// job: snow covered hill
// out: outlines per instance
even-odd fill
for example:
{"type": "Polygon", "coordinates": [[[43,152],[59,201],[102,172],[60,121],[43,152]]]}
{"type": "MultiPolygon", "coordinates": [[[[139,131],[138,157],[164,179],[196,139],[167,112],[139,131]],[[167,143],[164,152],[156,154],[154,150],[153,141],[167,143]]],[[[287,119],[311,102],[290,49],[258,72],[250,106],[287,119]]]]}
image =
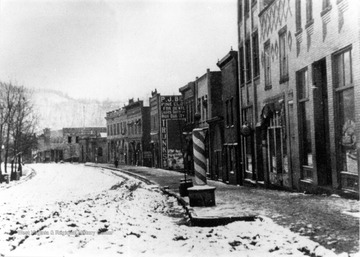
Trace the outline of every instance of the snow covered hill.
{"type": "Polygon", "coordinates": [[[64,127],[74,127],[91,126],[95,127],[102,126],[107,125],[104,118],[107,112],[123,106],[122,100],[116,101],[109,101],[111,100],[100,101],[92,99],[74,99],[59,91],[54,90],[36,89],[32,94],[35,110],[39,116],[39,124],[38,126],[39,130],[48,127],[52,129],[60,129],[64,127]]]}

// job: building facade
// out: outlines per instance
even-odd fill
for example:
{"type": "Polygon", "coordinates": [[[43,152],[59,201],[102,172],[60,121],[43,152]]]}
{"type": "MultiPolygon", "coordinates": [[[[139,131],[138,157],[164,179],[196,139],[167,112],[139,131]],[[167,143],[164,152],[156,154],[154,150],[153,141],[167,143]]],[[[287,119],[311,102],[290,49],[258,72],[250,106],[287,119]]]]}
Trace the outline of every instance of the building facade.
{"type": "Polygon", "coordinates": [[[224,135],[223,138],[223,145],[222,149],[223,153],[220,152],[220,149],[214,151],[216,164],[221,155],[224,157],[222,170],[222,174],[219,174],[221,180],[227,183],[238,185],[242,184],[242,171],[240,163],[239,125],[239,94],[238,71],[238,55],[237,51],[231,51],[227,55],[220,60],[217,64],[221,70],[222,86],[222,96],[223,124],[224,129],[223,130],[224,135]]]}
{"type": "Polygon", "coordinates": [[[151,128],[151,149],[152,163],[154,167],[159,167],[169,169],[184,170],[184,151],[183,151],[185,142],[182,134],[182,130],[185,121],[183,100],[181,95],[161,95],[155,90],[150,98],[151,128]]]}
{"type": "Polygon", "coordinates": [[[182,129],[182,133],[184,142],[184,169],[188,172],[192,174],[194,173],[193,153],[192,132],[195,127],[195,82],[189,82],[188,84],[178,89],[181,94],[183,99],[184,110],[185,114],[185,121],[184,125],[182,129]]]}
{"type": "Polygon", "coordinates": [[[253,183],[262,184],[272,187],[303,190],[312,192],[337,190],[344,193],[358,194],[359,166],[360,106],[355,104],[360,98],[359,72],[360,66],[360,41],[359,10],[357,1],[343,0],[328,0],[320,1],[304,0],[286,1],[282,0],[266,1],[246,1],[238,1],[239,65],[241,120],[249,124],[252,132],[250,136],[242,136],[242,160],[245,171],[245,178],[253,183]]]}
{"type": "Polygon", "coordinates": [[[64,128],[60,130],[51,130],[48,128],[44,129],[44,133],[38,137],[38,147],[35,158],[37,162],[56,162],[60,161],[77,162],[106,162],[106,127],[83,127],[81,128],[64,128]]]}
{"type": "MultiPolygon", "coordinates": [[[[222,93],[221,82],[221,71],[210,71],[210,69],[207,69],[206,73],[200,77],[196,78],[195,83],[195,104],[196,108],[195,117],[195,127],[203,129],[205,133],[204,143],[205,147],[205,155],[207,171],[206,172],[209,177],[210,175],[210,142],[209,125],[208,121],[214,120],[213,118],[222,116],[222,101],[221,97],[222,93]]],[[[212,145],[213,149],[217,149],[222,148],[222,145],[212,145]]],[[[212,142],[214,143],[221,144],[220,140],[216,140],[212,142]]]]}
{"type": "Polygon", "coordinates": [[[127,145],[128,139],[127,122],[128,122],[125,108],[122,108],[108,112],[107,113],[105,118],[107,125],[107,148],[108,150],[107,161],[113,163],[117,159],[120,164],[127,164],[127,145]]]}
{"type": "Polygon", "coordinates": [[[124,107],[127,117],[127,142],[124,143],[127,149],[127,164],[134,165],[140,165],[149,166],[151,162],[148,155],[144,157],[144,152],[149,152],[150,140],[150,109],[148,106],[144,106],[143,101],[139,100],[135,101],[133,99],[129,99],[129,104],[124,107]]]}

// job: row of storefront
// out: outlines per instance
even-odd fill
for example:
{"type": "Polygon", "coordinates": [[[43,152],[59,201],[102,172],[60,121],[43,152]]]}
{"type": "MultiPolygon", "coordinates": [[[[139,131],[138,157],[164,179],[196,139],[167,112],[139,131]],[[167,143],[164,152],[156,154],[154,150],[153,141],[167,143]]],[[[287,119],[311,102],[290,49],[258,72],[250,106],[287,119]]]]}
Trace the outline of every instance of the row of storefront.
{"type": "Polygon", "coordinates": [[[359,190],[360,106],[356,103],[360,102],[360,33],[359,11],[354,1],[343,0],[315,1],[289,1],[285,0],[265,1],[238,0],[238,51],[231,50],[216,63],[221,71],[208,71],[179,89],[181,95],[163,96],[155,90],[149,100],[149,107],[144,107],[141,101],[136,102],[140,107],[135,111],[133,102],[121,109],[107,113],[108,147],[108,161],[119,159],[121,163],[194,171],[194,164],[205,167],[209,178],[236,185],[244,184],[314,192],[339,192],[357,195],[359,190]],[[192,142],[192,130],[203,129],[203,149],[195,150],[205,155],[205,163],[194,163],[193,155],[195,147],[192,142]]]}

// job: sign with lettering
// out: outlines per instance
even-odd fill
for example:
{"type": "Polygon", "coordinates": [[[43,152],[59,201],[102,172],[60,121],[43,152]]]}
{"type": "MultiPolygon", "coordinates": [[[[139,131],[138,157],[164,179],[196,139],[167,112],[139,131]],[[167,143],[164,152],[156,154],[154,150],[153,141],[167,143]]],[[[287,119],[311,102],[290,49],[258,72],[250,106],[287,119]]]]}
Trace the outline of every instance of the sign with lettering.
{"type": "MultiPolygon", "coordinates": [[[[181,95],[177,96],[160,96],[160,107],[161,129],[160,127],[161,135],[161,153],[162,167],[167,168],[175,166],[178,167],[180,162],[179,161],[178,153],[173,149],[169,149],[169,137],[171,133],[169,135],[169,122],[174,122],[180,126],[181,122],[176,122],[176,120],[185,120],[185,113],[183,103],[183,99],[181,95]]],[[[171,142],[173,141],[173,138],[170,138],[171,142]]]]}
{"type": "Polygon", "coordinates": [[[161,96],[160,99],[160,108],[161,118],[164,119],[180,119],[185,118],[185,114],[184,112],[182,96],[161,96]]]}

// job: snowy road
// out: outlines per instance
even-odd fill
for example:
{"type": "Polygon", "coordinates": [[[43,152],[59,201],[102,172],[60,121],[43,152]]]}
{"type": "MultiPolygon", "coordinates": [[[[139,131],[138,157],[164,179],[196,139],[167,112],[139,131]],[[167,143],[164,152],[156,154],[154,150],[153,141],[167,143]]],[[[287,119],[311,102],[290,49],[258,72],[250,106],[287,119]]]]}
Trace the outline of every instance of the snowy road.
{"type": "Polygon", "coordinates": [[[23,183],[7,189],[0,188],[0,255],[14,256],[112,256],[122,254],[126,256],[256,256],[301,256],[313,254],[317,256],[335,256],[333,253],[313,242],[275,224],[269,220],[250,222],[236,222],[223,226],[209,228],[191,227],[180,223],[184,221],[184,210],[177,203],[175,198],[166,196],[156,187],[147,185],[125,175],[119,176],[108,170],[68,164],[37,164],[32,167],[38,172],[35,177],[23,183]]]}

